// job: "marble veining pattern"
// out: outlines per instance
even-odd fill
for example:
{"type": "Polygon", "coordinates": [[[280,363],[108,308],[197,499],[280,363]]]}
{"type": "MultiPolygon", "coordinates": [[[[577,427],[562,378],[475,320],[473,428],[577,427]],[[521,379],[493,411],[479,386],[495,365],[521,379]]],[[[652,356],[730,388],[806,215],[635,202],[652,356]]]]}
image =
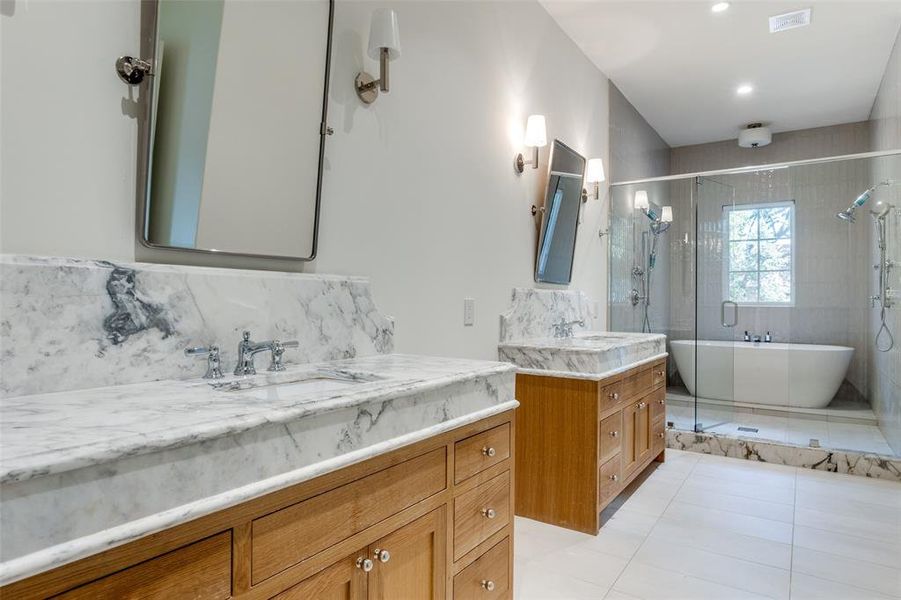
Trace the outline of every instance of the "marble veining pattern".
{"type": "Polygon", "coordinates": [[[855,475],[901,482],[901,460],[880,455],[841,450],[813,448],[731,437],[708,433],[698,433],[673,429],[668,429],[667,434],[667,448],[720,456],[744,459],[808,469],[855,475]]]}
{"type": "Polygon", "coordinates": [[[255,339],[299,340],[301,347],[289,350],[284,359],[290,363],[311,363],[393,352],[393,322],[376,310],[367,278],[144,264],[116,264],[104,261],[3,255],[0,259],[0,334],[3,346],[0,355],[0,395],[7,397],[171,379],[188,379],[204,373],[202,360],[183,356],[182,350],[189,345],[219,344],[224,368],[231,368],[236,360],[236,347],[243,329],[251,330],[255,339]]]}
{"type": "Polygon", "coordinates": [[[516,340],[554,337],[554,324],[562,321],[584,321],[583,325],[573,324],[574,331],[585,331],[591,322],[590,301],[587,295],[577,290],[555,290],[528,288],[514,288],[512,293],[511,308],[500,317],[500,342],[516,340]]]}
{"type": "Polygon", "coordinates": [[[215,390],[205,382],[163,382],[15,398],[2,404],[4,450],[2,474],[5,479],[0,506],[3,544],[0,548],[0,583],[7,583],[274,490],[516,406],[513,396],[514,367],[497,363],[388,354],[300,367],[278,376],[292,378],[311,371],[360,378],[358,383],[313,397],[277,393],[278,387],[250,387],[273,391],[263,399],[248,399],[246,388],[237,391],[215,390]]]}
{"type": "Polygon", "coordinates": [[[533,371],[551,371],[559,373],[568,373],[575,377],[597,379],[609,376],[610,372],[627,368],[653,357],[665,356],[665,336],[661,334],[652,334],[609,332],[579,332],[574,337],[529,339],[498,344],[499,359],[515,364],[522,369],[533,371]]]}

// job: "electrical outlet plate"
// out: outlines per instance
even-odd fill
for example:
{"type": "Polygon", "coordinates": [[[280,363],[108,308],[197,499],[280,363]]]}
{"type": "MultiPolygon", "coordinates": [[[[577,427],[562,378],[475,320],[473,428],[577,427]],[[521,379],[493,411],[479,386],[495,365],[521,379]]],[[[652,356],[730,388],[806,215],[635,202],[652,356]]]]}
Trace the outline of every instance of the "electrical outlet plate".
{"type": "Polygon", "coordinates": [[[474,302],[475,302],[473,298],[464,298],[464,305],[463,322],[464,326],[474,326],[474,302]]]}

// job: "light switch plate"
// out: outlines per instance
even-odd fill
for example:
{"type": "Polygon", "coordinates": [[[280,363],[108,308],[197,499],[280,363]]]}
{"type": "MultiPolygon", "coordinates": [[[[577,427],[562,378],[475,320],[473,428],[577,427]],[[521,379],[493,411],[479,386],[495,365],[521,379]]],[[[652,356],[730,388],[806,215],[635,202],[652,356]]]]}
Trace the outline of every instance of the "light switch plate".
{"type": "Polygon", "coordinates": [[[473,298],[464,298],[464,302],[463,321],[464,326],[474,326],[474,304],[475,302],[473,298]]]}

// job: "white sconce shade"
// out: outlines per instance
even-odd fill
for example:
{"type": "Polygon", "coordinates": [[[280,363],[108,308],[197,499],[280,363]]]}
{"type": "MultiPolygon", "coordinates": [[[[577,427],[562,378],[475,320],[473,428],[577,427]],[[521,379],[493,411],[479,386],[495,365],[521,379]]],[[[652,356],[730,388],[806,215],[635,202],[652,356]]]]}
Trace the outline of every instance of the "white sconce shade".
{"type": "Polygon", "coordinates": [[[401,56],[401,49],[397,16],[394,10],[386,9],[377,9],[372,15],[369,39],[368,53],[371,58],[379,60],[382,48],[387,48],[389,58],[393,60],[401,56]]]}
{"type": "Polygon", "coordinates": [[[597,183],[606,181],[602,159],[598,158],[588,159],[586,171],[586,181],[589,183],[597,183]]]}
{"type": "Polygon", "coordinates": [[[644,190],[637,190],[634,195],[634,208],[638,210],[647,210],[649,207],[649,201],[647,192],[644,190]]]}
{"type": "Polygon", "coordinates": [[[526,147],[543,147],[547,145],[546,124],[544,115],[529,115],[527,122],[524,143],[526,147]]]}
{"type": "Polygon", "coordinates": [[[671,223],[673,220],[673,212],[671,206],[663,206],[662,209],[661,220],[662,222],[671,223]]]}

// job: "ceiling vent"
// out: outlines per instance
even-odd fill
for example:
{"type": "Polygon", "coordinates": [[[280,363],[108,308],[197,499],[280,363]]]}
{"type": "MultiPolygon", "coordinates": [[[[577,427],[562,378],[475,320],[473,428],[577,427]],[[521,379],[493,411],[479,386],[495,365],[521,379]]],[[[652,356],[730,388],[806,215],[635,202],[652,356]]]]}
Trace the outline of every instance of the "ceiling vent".
{"type": "Polygon", "coordinates": [[[775,33],[806,26],[810,24],[811,20],[811,8],[801,10],[774,16],[769,17],[769,27],[770,33],[775,33]]]}

